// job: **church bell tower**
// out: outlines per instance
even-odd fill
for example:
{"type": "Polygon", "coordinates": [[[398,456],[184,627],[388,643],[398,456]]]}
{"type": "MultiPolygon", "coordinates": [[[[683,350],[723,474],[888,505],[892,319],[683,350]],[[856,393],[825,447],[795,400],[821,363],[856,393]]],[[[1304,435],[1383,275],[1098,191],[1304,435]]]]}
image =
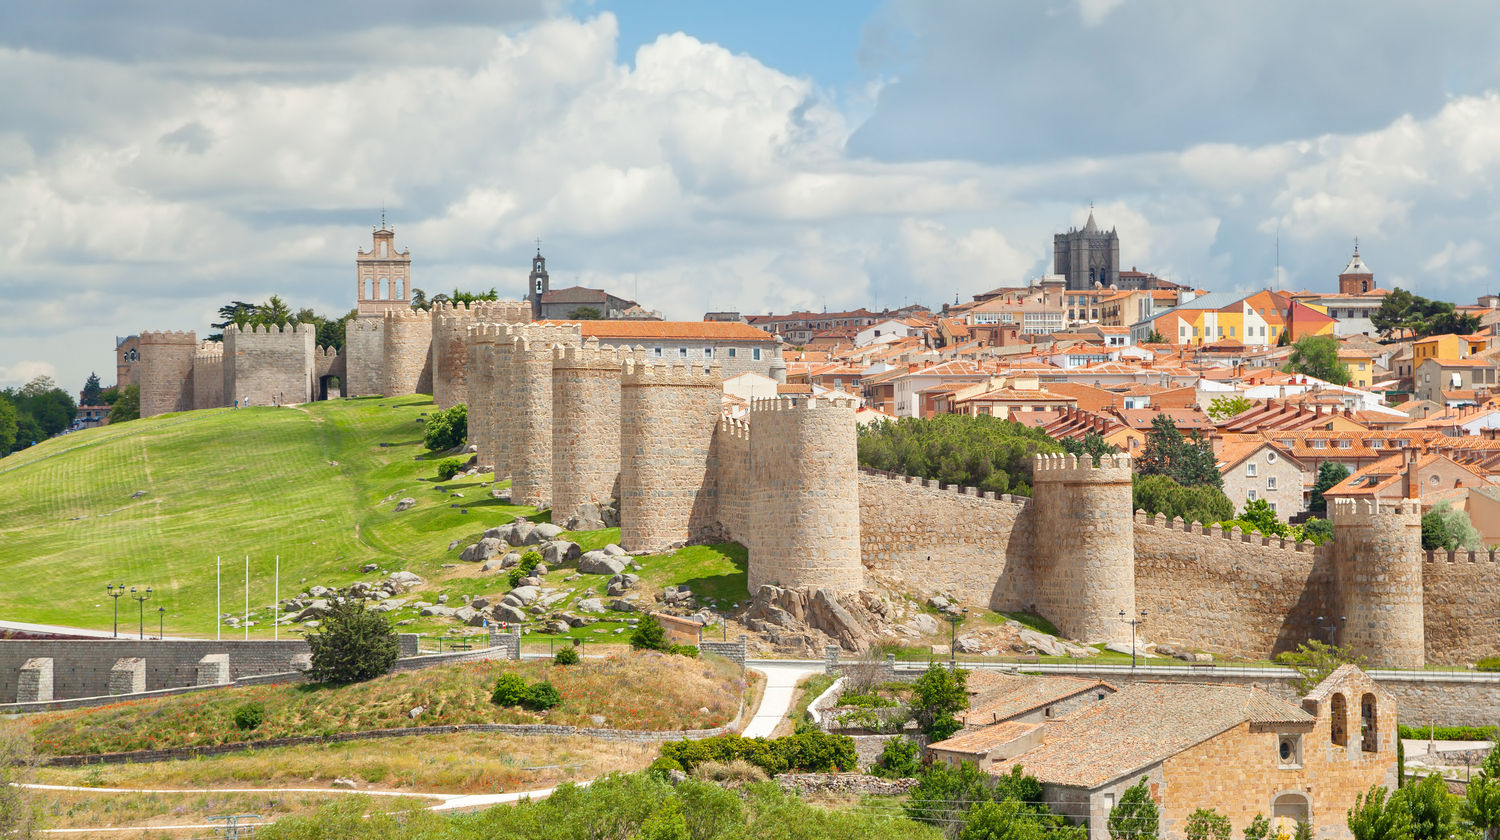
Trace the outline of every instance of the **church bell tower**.
{"type": "Polygon", "coordinates": [[[545,259],[541,254],[538,246],[537,252],[533,259],[531,272],[529,276],[529,287],[527,298],[532,307],[532,318],[539,321],[542,317],[542,299],[544,294],[550,290],[550,281],[546,268],[545,259]]]}

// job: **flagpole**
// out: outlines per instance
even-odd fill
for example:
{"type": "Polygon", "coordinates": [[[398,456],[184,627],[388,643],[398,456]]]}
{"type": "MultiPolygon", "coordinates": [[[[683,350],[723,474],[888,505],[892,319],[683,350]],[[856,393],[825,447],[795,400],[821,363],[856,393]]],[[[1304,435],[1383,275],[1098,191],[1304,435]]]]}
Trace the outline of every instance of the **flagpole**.
{"type": "Polygon", "coordinates": [[[275,562],[275,577],[273,611],[273,640],[279,641],[279,555],[276,555],[275,562]]]}
{"type": "Polygon", "coordinates": [[[249,592],[249,558],[246,554],[245,561],[245,598],[244,621],[244,639],[248,642],[248,630],[250,619],[250,610],[249,603],[250,599],[249,592]]]}
{"type": "Polygon", "coordinates": [[[221,641],[222,620],[222,593],[221,589],[222,579],[221,556],[216,556],[216,615],[215,619],[216,629],[216,641],[221,641]]]}

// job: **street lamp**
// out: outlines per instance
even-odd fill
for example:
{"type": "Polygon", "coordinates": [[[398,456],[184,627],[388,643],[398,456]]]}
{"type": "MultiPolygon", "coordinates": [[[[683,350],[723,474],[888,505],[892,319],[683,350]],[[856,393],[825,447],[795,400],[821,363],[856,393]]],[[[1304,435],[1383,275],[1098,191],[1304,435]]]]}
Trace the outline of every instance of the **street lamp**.
{"type": "Polygon", "coordinates": [[[967,613],[966,606],[961,613],[950,613],[946,617],[950,624],[950,671],[956,671],[956,628],[964,619],[967,613]]]}
{"type": "Polygon", "coordinates": [[[114,600],[114,624],[113,637],[118,638],[118,599],[125,594],[125,588],[123,584],[108,584],[106,587],[107,595],[114,600]]]}
{"type": "Polygon", "coordinates": [[[164,640],[164,635],[163,629],[164,623],[165,606],[159,606],[157,611],[159,616],[159,625],[158,640],[164,640]]]}
{"type": "Polygon", "coordinates": [[[1335,646],[1335,634],[1337,629],[1344,624],[1348,619],[1344,616],[1340,616],[1337,624],[1330,618],[1327,625],[1322,624],[1326,620],[1322,615],[1316,618],[1320,626],[1329,631],[1329,643],[1330,647],[1335,646]]]}
{"type": "Polygon", "coordinates": [[[1132,643],[1131,648],[1132,664],[1132,668],[1136,668],[1136,629],[1139,624],[1144,622],[1147,612],[1146,610],[1140,610],[1140,618],[1132,617],[1127,617],[1126,611],[1122,610],[1119,613],[1120,618],[1130,624],[1132,629],[1132,643]]]}
{"type": "Polygon", "coordinates": [[[130,592],[132,598],[138,602],[140,615],[139,636],[142,641],[144,638],[144,602],[150,598],[152,593],[151,587],[147,587],[143,594],[137,594],[137,588],[131,587],[130,592]]]}

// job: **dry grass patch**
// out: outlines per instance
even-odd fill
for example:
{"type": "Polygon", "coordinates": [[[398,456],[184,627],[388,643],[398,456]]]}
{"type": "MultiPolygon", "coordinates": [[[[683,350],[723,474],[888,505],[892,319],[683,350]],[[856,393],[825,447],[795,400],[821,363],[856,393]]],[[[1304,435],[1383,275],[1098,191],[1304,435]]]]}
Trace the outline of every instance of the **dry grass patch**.
{"type": "Polygon", "coordinates": [[[365,789],[419,793],[476,794],[547,788],[563,782],[592,778],[613,771],[631,771],[643,768],[658,754],[656,744],[606,741],[582,737],[527,737],[472,733],[463,733],[256,750],[222,756],[146,764],[39,768],[37,781],[47,784],[120,788],[253,787],[284,788],[329,786],[335,778],[346,777],[359,781],[365,789]]]}
{"type": "MultiPolygon", "coordinates": [[[[129,838],[159,836],[150,827],[202,824],[211,816],[234,814],[255,814],[267,822],[285,817],[311,814],[339,794],[272,793],[268,794],[192,793],[178,794],[136,793],[126,794],[54,791],[38,791],[36,798],[48,814],[46,827],[53,829],[103,828],[129,826],[143,826],[141,833],[111,831],[106,836],[129,838]]],[[[395,811],[430,805],[432,800],[403,797],[368,798],[368,810],[395,811]]],[[[206,833],[200,830],[194,836],[206,833]]]]}
{"type": "Polygon", "coordinates": [[[121,703],[89,709],[32,716],[25,721],[39,755],[68,755],[193,746],[415,726],[494,723],[542,723],[660,731],[708,728],[728,724],[738,712],[745,684],[741,669],[726,660],[711,658],[702,660],[651,652],[638,652],[557,668],[546,662],[477,662],[388,675],[365,683],[339,687],[312,685],[251,686],[121,703]],[[504,671],[517,671],[531,681],[549,679],[562,694],[563,704],[544,713],[493,705],[489,698],[497,676],[504,671]],[[265,706],[265,721],[252,732],[235,728],[233,710],[251,701],[265,706]],[[414,719],[408,713],[419,706],[425,710],[414,719]]]}

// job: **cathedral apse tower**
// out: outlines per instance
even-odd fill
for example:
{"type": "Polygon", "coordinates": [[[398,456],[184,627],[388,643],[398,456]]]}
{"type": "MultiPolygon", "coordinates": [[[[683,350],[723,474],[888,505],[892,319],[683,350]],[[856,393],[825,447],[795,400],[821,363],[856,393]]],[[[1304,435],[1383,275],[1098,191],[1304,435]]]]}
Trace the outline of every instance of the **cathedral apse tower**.
{"type": "Polygon", "coordinates": [[[1087,222],[1082,230],[1070,228],[1068,233],[1054,235],[1054,273],[1065,277],[1067,290],[1086,290],[1095,288],[1097,284],[1104,287],[1118,285],[1120,268],[1119,238],[1115,228],[1103,233],[1097,226],[1091,205],[1087,222]]]}

